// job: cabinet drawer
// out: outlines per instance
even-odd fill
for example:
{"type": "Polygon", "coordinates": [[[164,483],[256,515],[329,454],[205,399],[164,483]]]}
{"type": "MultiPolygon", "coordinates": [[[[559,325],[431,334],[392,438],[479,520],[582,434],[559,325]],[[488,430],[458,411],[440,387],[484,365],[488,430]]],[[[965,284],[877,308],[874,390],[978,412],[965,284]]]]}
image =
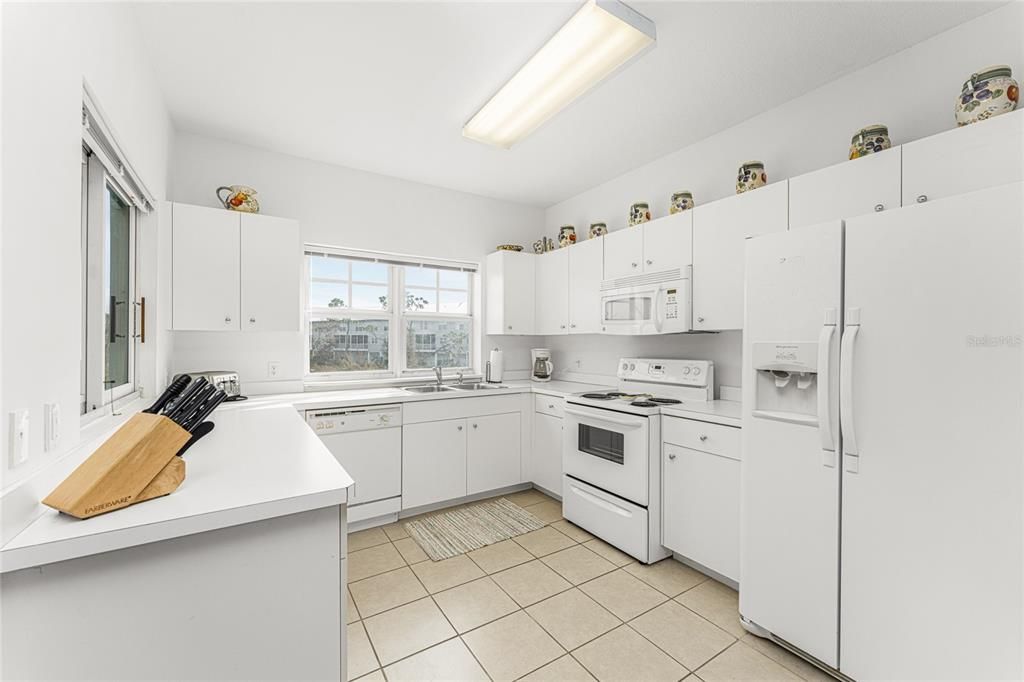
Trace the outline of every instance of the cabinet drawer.
{"type": "Polygon", "coordinates": [[[562,419],[564,416],[564,398],[540,394],[535,394],[535,411],[541,413],[562,419]]]}
{"type": "Polygon", "coordinates": [[[664,417],[662,442],[739,460],[741,456],[741,429],[737,428],[676,417],[664,417]]]}

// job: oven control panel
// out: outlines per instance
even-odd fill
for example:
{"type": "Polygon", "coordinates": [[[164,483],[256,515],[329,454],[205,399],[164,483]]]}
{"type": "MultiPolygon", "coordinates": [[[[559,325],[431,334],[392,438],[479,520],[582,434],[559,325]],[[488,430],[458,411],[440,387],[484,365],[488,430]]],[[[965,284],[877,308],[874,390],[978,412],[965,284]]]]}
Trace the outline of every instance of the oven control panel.
{"type": "Polygon", "coordinates": [[[624,358],[619,361],[617,377],[622,380],[682,385],[702,387],[707,386],[713,379],[713,363],[709,361],[668,359],[663,360],[628,358],[624,358]]]}

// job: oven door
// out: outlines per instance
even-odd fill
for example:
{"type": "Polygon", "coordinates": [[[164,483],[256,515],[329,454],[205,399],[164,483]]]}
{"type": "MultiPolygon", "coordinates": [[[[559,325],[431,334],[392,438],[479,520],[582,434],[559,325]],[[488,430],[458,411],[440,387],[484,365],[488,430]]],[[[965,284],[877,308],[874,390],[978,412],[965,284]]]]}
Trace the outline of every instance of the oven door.
{"type": "Polygon", "coordinates": [[[649,420],[644,417],[570,403],[565,408],[563,467],[565,473],[599,488],[643,506],[648,506],[649,474],[649,420]]]}

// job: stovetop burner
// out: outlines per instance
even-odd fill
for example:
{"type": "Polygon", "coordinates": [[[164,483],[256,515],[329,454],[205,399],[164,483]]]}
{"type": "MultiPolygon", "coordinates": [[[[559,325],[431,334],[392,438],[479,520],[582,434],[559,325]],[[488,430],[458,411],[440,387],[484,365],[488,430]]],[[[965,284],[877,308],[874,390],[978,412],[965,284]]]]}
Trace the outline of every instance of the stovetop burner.
{"type": "Polygon", "coordinates": [[[681,404],[681,400],[670,398],[663,398],[653,397],[648,400],[652,403],[659,405],[666,405],[681,404]]]}
{"type": "Polygon", "coordinates": [[[638,407],[657,407],[660,403],[649,400],[640,400],[629,403],[631,406],[638,407]]]}
{"type": "Polygon", "coordinates": [[[609,400],[613,399],[618,396],[613,394],[607,393],[585,393],[580,397],[584,398],[596,400],[609,400]]]}

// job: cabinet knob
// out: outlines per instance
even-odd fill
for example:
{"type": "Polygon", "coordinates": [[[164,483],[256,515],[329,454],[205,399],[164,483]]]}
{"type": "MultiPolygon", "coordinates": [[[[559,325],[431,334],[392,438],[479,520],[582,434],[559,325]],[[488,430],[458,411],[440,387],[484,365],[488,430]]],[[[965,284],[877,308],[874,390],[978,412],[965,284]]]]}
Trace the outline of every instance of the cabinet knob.
{"type": "Polygon", "coordinates": [[[874,211],[877,212],[882,212],[884,209],[884,204],[879,203],[874,206],[874,211]]]}
{"type": "Polygon", "coordinates": [[[917,197],[916,200],[917,203],[925,203],[928,199],[927,195],[923,194],[917,197]]]}
{"type": "Polygon", "coordinates": [[[638,264],[635,262],[631,263],[631,265],[634,268],[638,267],[638,264]]]}
{"type": "Polygon", "coordinates": [[[478,424],[475,423],[472,425],[474,429],[478,428],[478,424]]]}
{"type": "Polygon", "coordinates": [[[708,437],[706,434],[703,434],[699,435],[699,439],[702,443],[703,442],[707,441],[708,437]]]}
{"type": "Polygon", "coordinates": [[[566,329],[566,325],[563,324],[561,325],[560,326],[561,329],[566,329]]]}
{"type": "Polygon", "coordinates": [[[668,458],[671,460],[675,460],[676,458],[676,454],[674,453],[669,453],[668,458]]]}
{"type": "Polygon", "coordinates": [[[652,265],[653,263],[653,261],[648,259],[647,261],[646,259],[646,264],[648,265],[652,265]]]}
{"type": "Polygon", "coordinates": [[[254,324],[256,320],[255,321],[255,317],[250,317],[249,320],[250,324],[254,324]]]}
{"type": "Polygon", "coordinates": [[[510,325],[508,325],[507,328],[508,330],[512,330],[512,326],[510,325]]]}
{"type": "Polygon", "coordinates": [[[549,404],[548,407],[549,409],[553,409],[554,407],[554,405],[553,404],[549,404]]]}
{"type": "Polygon", "coordinates": [[[572,328],[576,328],[576,324],[571,324],[570,327],[572,328]]]}
{"type": "Polygon", "coordinates": [[[464,426],[460,425],[456,427],[458,431],[462,431],[464,426]]]}
{"type": "Polygon", "coordinates": [[[230,323],[231,321],[231,317],[226,315],[224,319],[225,323],[230,323]]]}
{"type": "Polygon", "coordinates": [[[704,317],[698,317],[697,320],[698,322],[703,323],[705,319],[704,317]]]}

